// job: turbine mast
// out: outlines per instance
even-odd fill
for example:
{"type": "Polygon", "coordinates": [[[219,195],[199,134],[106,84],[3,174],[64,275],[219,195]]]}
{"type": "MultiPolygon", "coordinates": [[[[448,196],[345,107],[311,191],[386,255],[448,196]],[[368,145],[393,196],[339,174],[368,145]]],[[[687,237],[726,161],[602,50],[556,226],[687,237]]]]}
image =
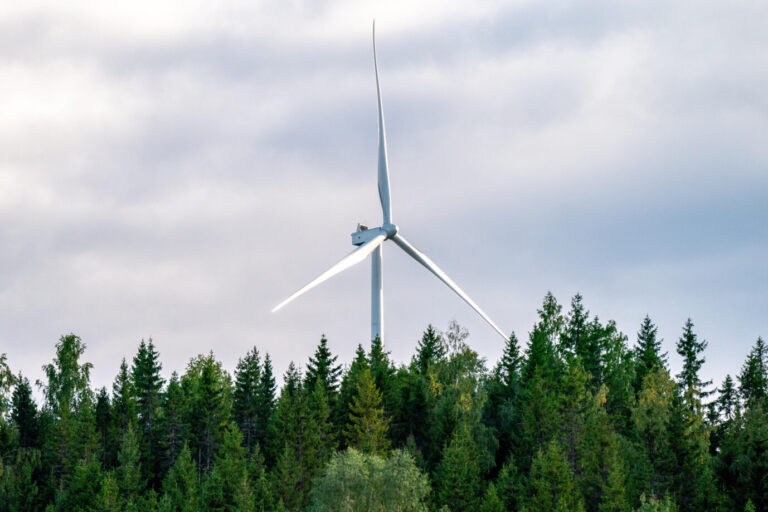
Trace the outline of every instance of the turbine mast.
{"type": "Polygon", "coordinates": [[[382,261],[382,247],[380,244],[372,254],[371,303],[371,340],[379,339],[383,340],[383,329],[384,325],[383,312],[383,296],[382,261]]]}

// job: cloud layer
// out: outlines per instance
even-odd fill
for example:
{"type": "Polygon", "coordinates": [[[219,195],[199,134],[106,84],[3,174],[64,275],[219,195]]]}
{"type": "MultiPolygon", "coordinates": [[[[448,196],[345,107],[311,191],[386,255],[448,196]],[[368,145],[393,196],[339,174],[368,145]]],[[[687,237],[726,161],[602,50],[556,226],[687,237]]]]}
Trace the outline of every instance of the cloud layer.
{"type": "MultiPolygon", "coordinates": [[[[280,373],[292,359],[303,364],[323,332],[345,362],[369,332],[369,267],[365,263],[326,283],[274,316],[271,307],[350,250],[349,235],[358,221],[376,225],[381,219],[376,188],[376,110],[370,43],[370,19],[377,17],[379,59],[388,129],[394,216],[406,236],[442,266],[503,328],[524,336],[547,289],[565,303],[578,291],[603,320],[614,318],[631,339],[645,313],[656,321],[670,353],[688,315],[710,344],[704,373],[717,380],[738,370],[755,337],[768,335],[768,144],[768,33],[763,29],[768,8],[752,2],[700,2],[695,7],[657,2],[597,2],[586,6],[563,2],[451,2],[389,3],[384,11],[362,2],[134,2],[121,7],[100,2],[10,4],[0,8],[0,350],[7,353],[12,367],[36,379],[60,335],[72,331],[85,339],[96,385],[109,385],[123,356],[131,357],[140,338],[154,337],[167,370],[182,369],[191,355],[213,349],[230,369],[253,343],[272,355],[280,373]]],[[[396,360],[406,361],[427,322],[443,327],[453,318],[470,328],[472,346],[493,362],[502,350],[497,336],[443,285],[388,243],[385,249],[386,342],[396,360]]]]}

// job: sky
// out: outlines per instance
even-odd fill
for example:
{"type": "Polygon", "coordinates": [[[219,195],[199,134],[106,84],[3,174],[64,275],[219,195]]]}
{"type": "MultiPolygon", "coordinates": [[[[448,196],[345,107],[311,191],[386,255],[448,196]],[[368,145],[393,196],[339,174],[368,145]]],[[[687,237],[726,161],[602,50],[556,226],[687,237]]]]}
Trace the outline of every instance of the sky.
{"type": "MultiPolygon", "coordinates": [[[[273,315],[271,308],[353,249],[349,236],[359,222],[374,226],[382,222],[376,184],[377,141],[376,100],[371,45],[371,20],[376,18],[379,67],[387,127],[393,217],[405,237],[442,267],[504,330],[527,340],[543,297],[550,290],[567,309],[572,295],[581,292],[587,309],[604,321],[614,319],[633,345],[645,314],[657,324],[674,374],[681,368],[674,346],[688,317],[708,345],[703,375],[719,384],[727,373],[737,374],[757,336],[768,336],[768,8],[765,2],[625,2],[441,1],[368,3],[356,1],[184,1],[161,2],[0,2],[0,353],[6,353],[12,370],[37,380],[62,334],[75,333],[86,342],[94,386],[110,386],[123,356],[131,360],[141,339],[152,338],[161,355],[164,375],[183,370],[191,357],[211,350],[229,371],[252,346],[271,355],[278,375],[293,361],[303,367],[324,333],[341,363],[351,362],[357,344],[367,345],[370,331],[370,265],[365,262],[329,280],[273,315]]],[[[443,284],[389,242],[384,245],[385,344],[395,362],[407,362],[428,323],[444,330],[453,319],[470,330],[469,344],[492,366],[502,353],[503,339],[443,284]]]]}

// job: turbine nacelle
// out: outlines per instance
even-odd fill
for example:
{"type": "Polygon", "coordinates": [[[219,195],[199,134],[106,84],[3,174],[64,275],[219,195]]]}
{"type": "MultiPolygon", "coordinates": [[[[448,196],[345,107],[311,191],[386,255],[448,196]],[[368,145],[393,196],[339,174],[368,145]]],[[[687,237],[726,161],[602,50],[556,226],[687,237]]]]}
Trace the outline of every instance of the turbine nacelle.
{"type": "Polygon", "coordinates": [[[381,227],[371,228],[362,224],[358,224],[357,230],[351,234],[352,242],[353,245],[358,246],[362,245],[367,242],[380,235],[385,235],[386,239],[391,239],[398,233],[399,227],[394,224],[385,224],[381,227]]]}

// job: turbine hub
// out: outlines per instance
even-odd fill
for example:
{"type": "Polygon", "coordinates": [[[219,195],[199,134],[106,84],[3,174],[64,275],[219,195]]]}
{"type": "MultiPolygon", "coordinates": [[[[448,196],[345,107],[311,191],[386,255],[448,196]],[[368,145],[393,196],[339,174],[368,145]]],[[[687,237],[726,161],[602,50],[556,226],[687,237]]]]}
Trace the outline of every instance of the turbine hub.
{"type": "Polygon", "coordinates": [[[396,224],[389,223],[387,224],[382,225],[381,229],[382,229],[386,232],[387,236],[388,240],[389,239],[395,236],[399,230],[399,228],[396,224]]]}

